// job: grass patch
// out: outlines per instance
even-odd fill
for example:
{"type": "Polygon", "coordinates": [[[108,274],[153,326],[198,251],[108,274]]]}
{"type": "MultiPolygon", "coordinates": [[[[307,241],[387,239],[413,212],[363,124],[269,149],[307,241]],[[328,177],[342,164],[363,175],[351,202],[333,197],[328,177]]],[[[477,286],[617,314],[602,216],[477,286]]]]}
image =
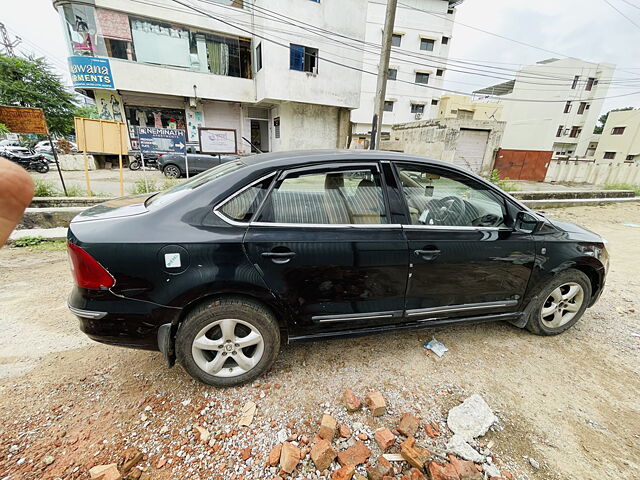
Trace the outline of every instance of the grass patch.
{"type": "Polygon", "coordinates": [[[66,248],[66,241],[62,240],[50,240],[39,237],[24,237],[13,242],[12,246],[19,248],[26,248],[30,251],[64,251],[66,248]]]}
{"type": "Polygon", "coordinates": [[[176,179],[166,179],[162,181],[157,181],[150,179],[147,180],[146,185],[144,179],[140,179],[135,182],[133,186],[129,190],[129,192],[134,195],[149,193],[154,192],[160,192],[168,189],[182,182],[184,180],[176,179]]]}
{"type": "Polygon", "coordinates": [[[602,187],[606,190],[629,190],[634,192],[635,196],[640,196],[640,185],[627,184],[623,183],[618,183],[614,184],[609,184],[602,187]]]}
{"type": "MultiPolygon", "coordinates": [[[[64,191],[53,184],[52,182],[35,179],[34,182],[35,186],[34,193],[34,197],[65,197],[64,191]]],[[[67,193],[66,197],[84,197],[88,196],[85,188],[75,185],[69,185],[66,187],[67,193]]],[[[92,196],[101,197],[110,197],[111,195],[103,193],[98,193],[92,192],[92,196]]]]}
{"type": "Polygon", "coordinates": [[[488,175],[483,175],[484,178],[495,185],[503,190],[512,192],[518,190],[517,186],[512,182],[510,181],[509,177],[501,177],[500,173],[497,169],[493,169],[488,175]]]}

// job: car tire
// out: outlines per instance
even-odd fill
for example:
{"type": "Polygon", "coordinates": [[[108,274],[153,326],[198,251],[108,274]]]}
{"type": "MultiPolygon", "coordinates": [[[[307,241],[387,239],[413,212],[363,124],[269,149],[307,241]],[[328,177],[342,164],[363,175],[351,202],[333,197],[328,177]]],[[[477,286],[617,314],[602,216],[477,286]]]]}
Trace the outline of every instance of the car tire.
{"type": "Polygon", "coordinates": [[[166,165],[163,169],[163,172],[166,177],[173,178],[180,178],[182,174],[180,168],[177,166],[172,164],[168,164],[170,165],[166,165]]]}
{"type": "Polygon", "coordinates": [[[208,385],[224,387],[240,385],[249,382],[266,372],[276,360],[280,346],[280,332],[278,324],[272,313],[259,303],[247,299],[230,297],[207,302],[195,308],[180,325],[176,337],[175,348],[178,361],[192,377],[208,385]]]}
{"type": "Polygon", "coordinates": [[[582,272],[576,269],[569,269],[556,275],[530,302],[525,309],[524,315],[528,318],[526,328],[534,334],[545,336],[557,335],[572,327],[583,315],[590,301],[592,290],[590,279],[582,272]]]}

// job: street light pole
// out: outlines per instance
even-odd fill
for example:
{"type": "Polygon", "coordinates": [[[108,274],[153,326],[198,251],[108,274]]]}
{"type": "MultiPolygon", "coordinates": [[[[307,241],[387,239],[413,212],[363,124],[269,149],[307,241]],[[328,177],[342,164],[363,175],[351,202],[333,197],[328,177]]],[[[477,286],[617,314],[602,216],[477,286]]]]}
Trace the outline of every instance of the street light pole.
{"type": "Polygon", "coordinates": [[[372,123],[370,149],[375,150],[379,140],[385,101],[389,62],[392,43],[392,38],[397,5],[397,0],[388,0],[387,5],[383,35],[377,82],[376,95],[374,105],[374,113],[372,123]]]}

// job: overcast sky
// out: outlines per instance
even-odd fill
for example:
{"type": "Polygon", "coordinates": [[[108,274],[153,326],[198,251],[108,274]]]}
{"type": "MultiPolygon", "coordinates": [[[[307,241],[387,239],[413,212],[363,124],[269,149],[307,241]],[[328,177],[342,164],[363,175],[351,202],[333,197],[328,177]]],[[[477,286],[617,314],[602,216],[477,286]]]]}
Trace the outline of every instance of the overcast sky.
{"type": "MultiPolygon", "coordinates": [[[[450,58],[477,61],[484,64],[491,62],[507,62],[493,66],[513,69],[550,57],[571,56],[591,61],[617,64],[615,79],[640,78],[640,29],[609,6],[605,0],[465,0],[457,9],[456,21],[558,53],[557,55],[488,35],[459,24],[455,24],[450,52],[450,58]]],[[[12,36],[16,34],[24,38],[18,51],[27,51],[47,57],[65,79],[70,84],[66,63],[67,52],[59,19],[50,0],[24,0],[9,2],[5,0],[0,17],[12,36]]],[[[448,71],[444,87],[467,92],[496,83],[500,80],[448,71]]],[[[640,0],[607,0],[640,26],[640,0]]],[[[604,110],[626,106],[640,107],[640,95],[606,100],[604,110]]],[[[609,87],[608,96],[618,95],[640,90],[640,80],[636,87],[622,85],[609,87]]]]}

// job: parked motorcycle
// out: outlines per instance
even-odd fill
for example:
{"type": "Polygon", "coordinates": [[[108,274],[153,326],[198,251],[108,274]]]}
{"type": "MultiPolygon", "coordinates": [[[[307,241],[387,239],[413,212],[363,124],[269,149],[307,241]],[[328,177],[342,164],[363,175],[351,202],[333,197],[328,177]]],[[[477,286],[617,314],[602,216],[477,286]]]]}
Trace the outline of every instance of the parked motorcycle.
{"type": "Polygon", "coordinates": [[[8,151],[4,151],[2,156],[19,165],[25,169],[31,171],[35,171],[39,173],[46,173],[50,170],[49,163],[44,156],[39,154],[27,155],[19,155],[8,151]]]}
{"type": "MultiPolygon", "coordinates": [[[[145,167],[150,168],[156,169],[158,164],[158,157],[161,155],[153,154],[144,154],[144,163],[145,167]]],[[[137,153],[134,160],[129,162],[129,170],[138,170],[142,167],[141,154],[137,153]]]]}

